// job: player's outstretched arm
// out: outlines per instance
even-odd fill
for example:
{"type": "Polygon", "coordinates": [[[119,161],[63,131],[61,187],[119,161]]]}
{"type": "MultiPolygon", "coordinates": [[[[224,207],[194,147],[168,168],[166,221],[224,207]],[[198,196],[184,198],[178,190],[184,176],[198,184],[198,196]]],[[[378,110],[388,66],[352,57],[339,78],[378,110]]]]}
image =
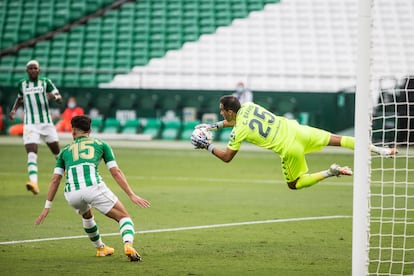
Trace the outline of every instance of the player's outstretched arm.
{"type": "Polygon", "coordinates": [[[203,135],[199,135],[193,134],[191,137],[191,142],[195,147],[195,149],[206,149],[218,158],[227,163],[231,161],[237,153],[238,151],[231,150],[230,148],[226,148],[225,150],[220,149],[211,144],[207,137],[203,135]]]}
{"type": "Polygon", "coordinates": [[[232,149],[227,148],[224,150],[221,149],[213,146],[213,148],[211,148],[212,146],[212,144],[208,150],[214,155],[218,158],[227,163],[231,161],[237,153],[239,151],[230,150],[232,149]]]}
{"type": "Polygon", "coordinates": [[[38,225],[42,223],[46,218],[52,205],[52,202],[57,192],[60,182],[62,178],[62,175],[58,174],[54,174],[50,183],[48,190],[47,198],[44,209],[43,210],[36,220],[35,224],[38,225]]]}
{"type": "Polygon", "coordinates": [[[120,168],[115,166],[115,167],[110,168],[109,170],[113,178],[134,203],[140,207],[145,208],[150,207],[150,202],[140,197],[133,192],[128,183],[124,174],[123,173],[120,168]]]}
{"type": "Polygon", "coordinates": [[[213,123],[203,123],[196,126],[194,127],[197,128],[206,128],[211,131],[215,131],[223,128],[232,127],[235,125],[233,124],[228,122],[227,120],[222,120],[224,121],[221,121],[213,123]]]}

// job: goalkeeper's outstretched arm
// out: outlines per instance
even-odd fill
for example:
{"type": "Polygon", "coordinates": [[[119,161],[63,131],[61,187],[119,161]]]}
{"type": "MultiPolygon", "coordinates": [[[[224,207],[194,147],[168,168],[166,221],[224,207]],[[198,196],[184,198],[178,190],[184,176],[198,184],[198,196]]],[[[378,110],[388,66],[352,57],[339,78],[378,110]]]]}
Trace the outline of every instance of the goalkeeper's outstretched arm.
{"type": "Polygon", "coordinates": [[[205,123],[197,125],[195,128],[206,128],[211,131],[211,130],[214,131],[224,128],[233,127],[235,124],[235,122],[228,122],[227,120],[224,120],[213,123],[205,123]]]}
{"type": "Polygon", "coordinates": [[[210,145],[208,148],[209,151],[218,158],[227,163],[231,161],[237,153],[239,151],[230,150],[232,149],[227,148],[224,150],[221,149],[216,147],[211,144],[210,145]]]}

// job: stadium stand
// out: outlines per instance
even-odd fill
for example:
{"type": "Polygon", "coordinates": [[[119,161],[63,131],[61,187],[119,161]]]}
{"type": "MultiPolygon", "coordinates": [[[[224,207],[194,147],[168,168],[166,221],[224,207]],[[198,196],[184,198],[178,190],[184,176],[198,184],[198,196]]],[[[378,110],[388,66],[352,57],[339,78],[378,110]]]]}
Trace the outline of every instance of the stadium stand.
{"type": "MultiPolygon", "coordinates": [[[[236,82],[243,78],[255,92],[255,101],[277,112],[295,113],[297,106],[304,106],[303,102],[292,102],[290,96],[266,95],[267,91],[280,91],[333,92],[355,84],[355,48],[357,4],[354,0],[331,1],[327,0],[210,0],[167,0],[163,1],[149,0],[130,1],[90,0],[1,0],[0,6],[0,82],[3,87],[14,87],[19,79],[25,76],[24,68],[27,61],[33,58],[40,60],[43,73],[53,80],[62,92],[69,91],[82,99],[78,103],[87,111],[97,109],[103,118],[114,117],[117,110],[135,111],[137,118],[159,118],[168,110],[176,109],[178,115],[186,107],[195,108],[199,120],[205,112],[217,113],[217,97],[220,92],[233,90],[236,82]],[[50,32],[52,36],[45,40],[40,40],[32,47],[22,47],[15,53],[2,54],[4,50],[50,32]],[[106,87],[98,97],[93,98],[89,92],[99,87],[106,87]],[[110,7],[115,2],[124,2],[118,6],[97,14],[100,9],[110,7]],[[127,92],[118,94],[117,88],[131,88],[127,92]],[[165,97],[165,92],[174,92],[174,96],[165,97]],[[77,94],[77,88],[88,89],[83,91],[77,94]],[[66,27],[65,31],[52,33],[66,27]],[[81,20],[82,24],[71,25],[81,20]]],[[[374,8],[374,19],[382,22],[383,29],[374,34],[375,41],[384,46],[374,54],[383,61],[374,70],[380,76],[386,76],[392,71],[399,71],[397,78],[414,72],[414,2],[402,0],[379,0],[374,8]]],[[[301,110],[309,122],[319,121],[319,127],[331,129],[331,125],[323,120],[321,114],[310,110],[301,110]]],[[[11,105],[16,95],[8,95],[0,99],[4,113],[11,105]]],[[[332,100],[326,100],[325,104],[331,105],[332,100]]],[[[162,133],[158,130],[156,138],[162,133]]],[[[320,103],[314,103],[316,109],[320,103]]]]}
{"type": "Polygon", "coordinates": [[[145,124],[144,122],[142,133],[145,134],[151,135],[153,139],[155,139],[159,138],[162,126],[162,121],[156,118],[147,118],[145,124]]]}
{"type": "Polygon", "coordinates": [[[110,134],[118,133],[121,127],[121,123],[118,119],[114,118],[106,118],[103,124],[102,131],[100,132],[105,133],[112,133],[110,134]]]}
{"type": "MultiPolygon", "coordinates": [[[[147,65],[134,67],[133,71],[121,77],[116,77],[112,82],[102,87],[132,87],[168,89],[233,89],[233,85],[241,78],[246,78],[251,86],[256,90],[269,91],[335,91],[355,85],[355,55],[357,23],[357,2],[350,0],[337,1],[319,0],[315,1],[299,0],[290,0],[279,3],[266,5],[263,10],[248,13],[249,10],[259,10],[258,5],[259,1],[231,1],[232,12],[237,6],[239,11],[231,15],[240,14],[240,19],[233,20],[230,26],[217,28],[215,34],[203,34],[197,42],[186,42],[179,51],[170,51],[161,59],[151,59],[147,65]]],[[[378,76],[389,75],[391,68],[398,68],[398,78],[414,72],[414,35],[410,26],[414,25],[414,1],[396,0],[398,1],[379,1],[374,14],[374,19],[383,22],[384,29],[374,35],[374,42],[386,46],[374,55],[382,57],[383,63],[376,65],[375,71],[378,76]]],[[[225,12],[228,4],[219,4],[225,12]]]]}
{"type": "Polygon", "coordinates": [[[132,120],[127,120],[123,126],[122,127],[121,133],[124,134],[134,134],[138,133],[140,125],[140,120],[138,119],[130,119],[132,120]]]}
{"type": "MultiPolygon", "coordinates": [[[[233,11],[228,1],[217,0],[209,1],[179,1],[175,0],[157,1],[144,0],[142,1],[126,1],[117,9],[109,10],[101,16],[88,19],[86,23],[74,26],[66,32],[55,34],[50,40],[40,41],[33,48],[23,48],[15,55],[5,59],[5,64],[9,70],[21,72],[26,60],[33,58],[37,58],[46,72],[56,72],[56,83],[60,86],[74,87],[81,86],[92,87],[112,80],[115,73],[123,73],[128,72],[136,65],[146,65],[153,58],[163,58],[168,50],[179,50],[186,41],[197,41],[202,34],[215,32],[218,27],[229,25],[234,18],[239,18],[243,15],[247,17],[248,11],[263,9],[265,3],[279,1],[247,0],[243,1],[245,9],[241,8],[233,11]]],[[[68,26],[77,20],[81,19],[114,2],[109,0],[93,1],[50,0],[42,1],[5,0],[1,2],[2,6],[4,28],[0,38],[2,50],[56,29],[63,26],[68,26]]],[[[23,74],[17,74],[16,78],[8,76],[3,77],[5,85],[12,84],[14,80],[20,78],[23,74]]]]}
{"type": "Polygon", "coordinates": [[[181,121],[167,121],[166,123],[165,121],[161,134],[161,139],[166,140],[176,140],[179,136],[181,129],[181,121]]]}

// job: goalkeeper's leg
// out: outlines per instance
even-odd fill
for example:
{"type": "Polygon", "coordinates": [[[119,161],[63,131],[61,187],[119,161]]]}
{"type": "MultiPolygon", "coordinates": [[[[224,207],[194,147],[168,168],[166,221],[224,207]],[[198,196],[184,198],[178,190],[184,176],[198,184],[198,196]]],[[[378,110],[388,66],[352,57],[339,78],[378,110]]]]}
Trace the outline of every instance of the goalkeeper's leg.
{"type": "MultiPolygon", "coordinates": [[[[331,137],[328,145],[335,146],[339,146],[354,150],[355,145],[355,141],[354,137],[346,136],[335,135],[331,135],[331,137]]],[[[394,157],[398,152],[396,148],[392,148],[380,147],[370,144],[370,151],[380,155],[384,157],[394,157]]]]}
{"type": "Polygon", "coordinates": [[[342,167],[336,164],[332,164],[328,170],[323,171],[311,174],[305,174],[301,176],[293,183],[288,183],[289,187],[293,189],[301,189],[303,188],[312,186],[327,178],[334,176],[349,175],[349,176],[353,174],[352,170],[346,166],[342,167]]]}

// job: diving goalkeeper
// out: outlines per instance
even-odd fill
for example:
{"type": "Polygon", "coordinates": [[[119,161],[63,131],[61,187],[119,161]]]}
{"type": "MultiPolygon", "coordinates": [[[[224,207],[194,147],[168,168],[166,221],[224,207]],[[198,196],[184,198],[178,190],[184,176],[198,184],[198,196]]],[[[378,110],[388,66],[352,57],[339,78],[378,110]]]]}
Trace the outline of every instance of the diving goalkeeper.
{"type": "MultiPolygon", "coordinates": [[[[322,180],[333,176],[348,175],[352,175],[352,170],[345,166],[340,166],[336,164],[332,164],[328,170],[308,174],[308,168],[305,155],[309,153],[321,150],[324,146],[338,146],[347,148],[353,150],[355,141],[353,137],[336,135],[324,130],[315,128],[309,126],[301,125],[296,121],[277,116],[264,108],[251,102],[241,105],[237,98],[233,96],[224,96],[220,98],[220,113],[225,120],[212,124],[202,124],[195,127],[206,127],[210,130],[216,130],[225,127],[233,127],[227,147],[225,150],[220,149],[211,144],[206,138],[193,135],[191,139],[192,144],[197,148],[206,149],[218,158],[225,162],[230,162],[238,152],[243,141],[246,141],[266,149],[271,150],[280,155],[283,175],[290,189],[300,189],[314,185],[322,180]]],[[[385,148],[371,145],[370,150],[385,157],[393,157],[398,151],[394,148],[385,148]]]]}

